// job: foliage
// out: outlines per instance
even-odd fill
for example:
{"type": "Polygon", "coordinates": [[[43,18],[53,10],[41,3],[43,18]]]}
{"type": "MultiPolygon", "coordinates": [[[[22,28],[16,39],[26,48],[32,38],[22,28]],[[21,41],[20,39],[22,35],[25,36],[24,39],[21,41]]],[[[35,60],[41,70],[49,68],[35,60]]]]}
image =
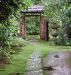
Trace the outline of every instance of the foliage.
{"type": "Polygon", "coordinates": [[[9,47],[13,48],[11,47],[21,47],[25,45],[26,45],[26,41],[21,38],[13,36],[12,37],[10,36],[7,42],[8,46],[9,44],[9,47]]]}
{"type": "Polygon", "coordinates": [[[63,20],[63,24],[65,25],[63,25],[65,33],[67,34],[68,39],[71,39],[71,13],[70,15],[71,11],[71,8],[69,7],[68,7],[65,14],[67,19],[68,20],[64,21],[66,19],[63,20]]]}
{"type": "Polygon", "coordinates": [[[6,64],[10,63],[10,62],[9,59],[10,61],[10,56],[8,52],[7,53],[7,49],[2,49],[1,47],[0,52],[0,68],[2,68],[6,66],[6,64]]]}
{"type": "Polygon", "coordinates": [[[8,27],[5,26],[0,24],[0,47],[5,47],[6,43],[6,40],[8,36],[6,28],[8,27]]]}
{"type": "Polygon", "coordinates": [[[63,32],[64,34],[62,35],[67,35],[64,37],[68,39],[64,40],[67,42],[63,45],[71,45],[71,14],[70,16],[71,11],[71,7],[69,7],[68,1],[65,6],[65,8],[62,13],[62,18],[61,16],[62,23],[63,27],[62,25],[63,32]]]}
{"type": "Polygon", "coordinates": [[[41,0],[30,0],[34,3],[32,4],[40,4],[41,2],[41,0]]]}
{"type": "MultiPolygon", "coordinates": [[[[59,34],[59,39],[58,40],[60,40],[61,42],[60,43],[62,43],[62,39],[64,40],[64,43],[66,40],[64,40],[64,37],[67,38],[67,40],[70,40],[71,39],[71,33],[70,33],[71,30],[70,29],[71,29],[71,17],[70,17],[71,8],[69,3],[68,0],[48,0],[47,3],[46,0],[44,1],[42,0],[43,4],[45,5],[45,14],[43,14],[47,16],[48,19],[51,24],[51,22],[59,22],[60,26],[61,26],[61,29],[63,29],[61,31],[63,30],[63,32],[60,32],[60,34],[59,34]],[[61,38],[63,38],[61,39],[61,38]],[[62,33],[62,34],[61,34],[62,33]],[[66,36],[65,35],[66,35],[66,36]]],[[[67,42],[68,43],[68,41],[67,42]]],[[[63,45],[64,45],[64,44],[63,45]]]]}
{"type": "Polygon", "coordinates": [[[30,0],[22,0],[23,5],[24,4],[21,9],[23,12],[23,10],[28,8],[29,6],[33,5],[32,1],[30,0]]]}
{"type": "Polygon", "coordinates": [[[68,39],[66,36],[66,34],[64,34],[63,30],[61,30],[59,36],[54,42],[55,44],[60,45],[67,45],[68,39]]]}
{"type": "MultiPolygon", "coordinates": [[[[16,1],[18,0],[1,0],[0,3],[0,49],[1,53],[0,54],[3,58],[2,54],[6,55],[7,59],[8,58],[7,54],[9,53],[11,49],[10,49],[12,46],[13,45],[21,46],[20,45],[22,46],[24,42],[25,43],[21,38],[14,38],[12,37],[17,37],[19,34],[18,35],[20,28],[19,24],[20,26],[20,11],[24,9],[23,7],[27,5],[25,5],[23,0],[19,1],[21,0],[16,1]]],[[[25,0],[26,3],[28,1],[26,0],[25,0]]],[[[31,0],[28,0],[29,1],[31,0]]]]}
{"type": "Polygon", "coordinates": [[[0,43],[1,45],[0,45],[2,47],[6,46],[6,41],[9,41],[7,40],[9,36],[18,36],[20,31],[20,26],[19,25],[20,25],[20,17],[22,17],[20,16],[20,11],[24,10],[24,9],[26,9],[26,7],[30,6],[32,4],[31,0],[22,0],[20,1],[20,0],[16,1],[16,0],[2,0],[0,1],[0,12],[2,12],[0,13],[0,33],[1,35],[0,35],[0,39],[1,40],[0,43]],[[4,44],[2,45],[2,44],[4,44]],[[5,45],[3,46],[3,45],[5,45]]]}
{"type": "Polygon", "coordinates": [[[32,17],[28,18],[27,19],[27,23],[26,21],[27,25],[26,28],[27,26],[27,33],[30,34],[35,35],[39,34],[39,18],[37,17],[32,17]],[[31,19],[31,22],[30,20],[31,19]]]}
{"type": "Polygon", "coordinates": [[[22,47],[25,47],[27,43],[26,41],[19,37],[14,36],[10,36],[7,41],[6,44],[8,45],[8,49],[7,53],[11,54],[15,54],[15,53],[19,52],[20,49],[22,49],[22,47]]]}
{"type": "Polygon", "coordinates": [[[6,46],[6,42],[10,34],[10,28],[9,28],[11,24],[9,16],[12,16],[10,15],[15,14],[13,13],[17,11],[15,9],[19,8],[18,7],[18,2],[17,2],[14,0],[1,0],[0,3],[0,9],[1,7],[0,12],[1,12],[0,15],[0,31],[1,37],[0,35],[1,42],[0,40],[1,44],[0,42],[1,46],[2,47],[6,46]]]}
{"type": "Polygon", "coordinates": [[[0,21],[3,21],[7,19],[9,15],[11,15],[15,10],[16,9],[18,8],[19,1],[13,0],[1,0],[0,3],[0,13],[1,11],[0,16],[0,21]]]}

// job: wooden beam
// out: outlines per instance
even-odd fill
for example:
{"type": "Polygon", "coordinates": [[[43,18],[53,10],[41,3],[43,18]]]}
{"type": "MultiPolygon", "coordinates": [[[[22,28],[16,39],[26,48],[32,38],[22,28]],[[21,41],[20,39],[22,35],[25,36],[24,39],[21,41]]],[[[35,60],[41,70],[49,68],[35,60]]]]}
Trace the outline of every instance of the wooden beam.
{"type": "Polygon", "coordinates": [[[26,35],[26,23],[25,16],[22,16],[21,26],[21,30],[20,33],[21,37],[25,39],[26,35]]]}

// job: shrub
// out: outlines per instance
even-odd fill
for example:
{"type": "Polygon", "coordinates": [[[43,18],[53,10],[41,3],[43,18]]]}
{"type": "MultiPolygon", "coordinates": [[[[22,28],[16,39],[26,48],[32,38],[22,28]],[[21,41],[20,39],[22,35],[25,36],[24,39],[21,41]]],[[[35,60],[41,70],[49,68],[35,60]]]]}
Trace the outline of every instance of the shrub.
{"type": "Polygon", "coordinates": [[[14,37],[9,37],[9,41],[6,43],[10,46],[9,47],[13,48],[11,47],[21,47],[26,45],[26,41],[23,39],[18,37],[12,36],[14,37]]]}
{"type": "Polygon", "coordinates": [[[65,31],[61,29],[58,37],[58,38],[53,42],[58,45],[63,45],[70,46],[71,44],[71,39],[68,38],[68,35],[64,32],[65,31]]]}
{"type": "Polygon", "coordinates": [[[10,63],[10,60],[9,62],[10,58],[9,54],[6,49],[0,48],[0,67],[5,67],[6,65],[6,64],[10,63]]]}

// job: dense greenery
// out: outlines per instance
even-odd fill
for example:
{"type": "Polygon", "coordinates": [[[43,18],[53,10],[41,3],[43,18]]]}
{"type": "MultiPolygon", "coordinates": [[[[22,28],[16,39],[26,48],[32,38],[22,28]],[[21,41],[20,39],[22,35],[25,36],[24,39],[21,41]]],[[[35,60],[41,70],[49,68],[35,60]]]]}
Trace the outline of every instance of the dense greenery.
{"type": "Polygon", "coordinates": [[[0,16],[0,21],[5,20],[7,19],[10,14],[14,13],[15,7],[17,10],[19,1],[13,0],[1,0],[0,3],[0,13],[1,11],[0,16]]]}
{"type": "MultiPolygon", "coordinates": [[[[17,0],[19,1],[13,0],[1,0],[0,3],[0,61],[5,61],[8,60],[9,56],[9,54],[13,52],[14,54],[15,51],[13,49],[14,47],[19,48],[20,46],[20,49],[22,45],[25,44],[24,40],[18,37],[19,33],[18,35],[20,27],[19,24],[20,26],[20,8],[22,8],[24,4],[23,1],[21,4],[21,1],[17,0]]],[[[7,62],[2,62],[2,64],[5,64],[7,62]]],[[[1,68],[1,65],[0,66],[1,68]]],[[[1,62],[0,63],[1,64],[1,62]]]]}
{"type": "MultiPolygon", "coordinates": [[[[13,0],[1,0],[0,5],[0,13],[1,11],[0,16],[0,47],[6,47],[7,45],[7,43],[6,42],[10,40],[10,38],[14,36],[18,36],[18,34],[20,30],[20,25],[19,27],[20,23],[20,14],[19,12],[23,10],[28,8],[28,6],[30,6],[34,4],[38,4],[42,3],[45,7],[45,11],[44,15],[46,15],[48,20],[49,20],[49,22],[50,24],[54,22],[55,22],[61,26],[61,28],[59,36],[57,40],[57,41],[59,44],[63,44],[67,45],[65,44],[70,44],[71,36],[71,32],[70,34],[71,30],[71,17],[70,12],[71,14],[71,8],[70,1],[68,0],[47,0],[49,1],[43,0],[45,1],[41,0],[32,0],[34,1],[30,0],[25,1],[27,0],[20,0],[22,1],[18,0],[19,1],[13,0]],[[63,40],[64,40],[64,42],[60,42],[63,40]]],[[[38,19],[32,17],[33,21],[32,20],[30,24],[30,20],[31,19],[27,18],[27,33],[32,34],[38,34],[39,32],[39,26],[38,19]]]]}
{"type": "Polygon", "coordinates": [[[31,17],[26,19],[27,27],[26,25],[27,30],[27,34],[38,35],[39,33],[39,29],[40,31],[39,27],[40,29],[39,25],[40,27],[39,20],[40,22],[39,17],[31,17]]]}
{"type": "Polygon", "coordinates": [[[0,3],[0,9],[1,7],[0,12],[1,12],[0,15],[0,47],[4,47],[3,48],[7,46],[7,43],[5,42],[10,41],[11,38],[13,38],[13,36],[18,36],[19,35],[20,27],[20,19],[21,15],[20,17],[20,11],[25,9],[27,9],[25,8],[31,4],[31,0],[25,1],[27,0],[22,1],[24,0],[19,1],[21,0],[15,1],[17,0],[1,0],[0,3]],[[30,4],[29,3],[30,1],[30,4]]]}
{"type": "Polygon", "coordinates": [[[45,2],[42,0],[42,1],[45,6],[45,15],[46,15],[48,20],[49,20],[50,23],[55,23],[55,22],[61,26],[60,33],[59,31],[59,36],[56,43],[58,44],[65,45],[70,45],[71,43],[70,44],[71,40],[70,42],[71,38],[71,32],[70,34],[71,30],[71,27],[70,29],[71,25],[71,19],[70,15],[71,9],[71,2],[68,1],[70,0],[48,0],[46,3],[46,0],[45,1],[45,2]]]}
{"type": "MultiPolygon", "coordinates": [[[[55,22],[58,24],[60,24],[60,25],[62,29],[59,35],[60,35],[59,38],[59,39],[64,40],[64,39],[66,40],[68,39],[69,40],[71,39],[71,35],[70,30],[71,32],[70,24],[71,26],[71,20],[70,16],[71,8],[70,1],[66,0],[56,0],[58,1],[52,0],[47,0],[49,1],[43,0],[45,1],[41,0],[41,1],[39,0],[40,1],[36,0],[38,1],[26,0],[28,1],[24,0],[20,0],[22,1],[18,0],[19,1],[14,0],[6,0],[8,1],[4,0],[1,0],[0,5],[0,9],[1,7],[0,12],[1,12],[0,15],[0,35],[1,33],[0,38],[1,42],[0,40],[0,46],[4,46],[5,45],[7,40],[10,35],[12,36],[15,35],[16,37],[19,31],[20,25],[19,27],[20,19],[20,15],[19,13],[20,11],[28,8],[28,6],[35,4],[40,4],[42,2],[42,3],[45,7],[45,11],[44,15],[46,15],[48,20],[49,20],[50,23],[55,22]],[[66,37],[67,39],[65,39],[66,37]]],[[[35,32],[35,33],[39,33],[39,26],[38,26],[39,24],[37,20],[35,19],[37,18],[33,19],[37,22],[32,21],[34,22],[32,23],[30,23],[27,19],[27,33],[31,34],[35,32]]],[[[64,43],[65,45],[65,42],[64,43]]]]}
{"type": "Polygon", "coordinates": [[[1,40],[0,43],[1,45],[0,46],[3,47],[6,45],[6,42],[10,34],[10,26],[11,26],[10,17],[12,18],[12,16],[11,15],[13,15],[15,10],[16,11],[15,9],[17,9],[18,6],[18,3],[16,3],[16,1],[13,1],[13,0],[10,1],[10,0],[2,0],[0,1],[0,11],[1,13],[0,13],[0,21],[1,23],[0,23],[0,34],[1,36],[0,36],[0,39],[1,40]],[[10,17],[9,17],[10,16],[10,17]]]}

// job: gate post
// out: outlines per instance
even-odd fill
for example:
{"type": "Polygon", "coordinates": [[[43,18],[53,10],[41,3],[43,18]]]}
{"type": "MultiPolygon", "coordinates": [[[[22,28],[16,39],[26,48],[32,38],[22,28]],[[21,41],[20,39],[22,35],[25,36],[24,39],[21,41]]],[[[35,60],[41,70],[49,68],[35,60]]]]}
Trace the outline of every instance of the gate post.
{"type": "Polygon", "coordinates": [[[21,29],[20,33],[21,37],[25,39],[26,37],[26,23],[25,16],[22,16],[21,27],[21,29]]]}
{"type": "Polygon", "coordinates": [[[40,16],[40,36],[41,40],[48,40],[48,36],[47,38],[48,34],[48,25],[46,19],[46,17],[44,16],[40,16]]]}

